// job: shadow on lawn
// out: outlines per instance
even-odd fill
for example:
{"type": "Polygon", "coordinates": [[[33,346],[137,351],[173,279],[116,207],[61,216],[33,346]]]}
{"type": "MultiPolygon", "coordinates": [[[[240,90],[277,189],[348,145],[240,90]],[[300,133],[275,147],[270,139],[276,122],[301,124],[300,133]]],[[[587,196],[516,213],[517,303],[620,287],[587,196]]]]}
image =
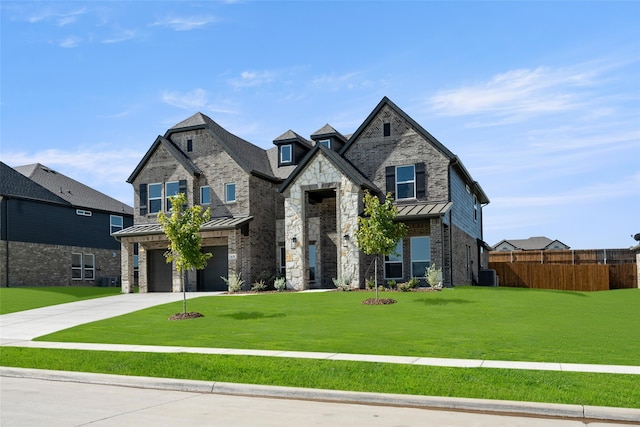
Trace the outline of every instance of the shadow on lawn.
{"type": "Polygon", "coordinates": [[[422,303],[429,306],[442,306],[452,304],[463,304],[472,303],[472,301],[463,299],[449,299],[427,298],[423,298],[413,301],[417,303],[422,303]]]}
{"type": "Polygon", "coordinates": [[[221,315],[221,317],[229,317],[238,320],[263,319],[284,317],[287,316],[283,313],[276,313],[267,315],[261,312],[253,311],[246,312],[244,311],[240,311],[238,312],[221,315]]]}

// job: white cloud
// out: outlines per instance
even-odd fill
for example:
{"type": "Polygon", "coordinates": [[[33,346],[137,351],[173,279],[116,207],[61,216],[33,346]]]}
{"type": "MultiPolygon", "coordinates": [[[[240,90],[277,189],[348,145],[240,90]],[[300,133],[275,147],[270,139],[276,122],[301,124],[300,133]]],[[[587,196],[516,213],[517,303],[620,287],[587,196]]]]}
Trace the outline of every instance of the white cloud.
{"type": "Polygon", "coordinates": [[[189,92],[183,93],[175,91],[164,91],[161,95],[162,101],[172,106],[193,111],[207,111],[221,113],[233,114],[235,113],[232,108],[217,106],[210,102],[208,93],[205,89],[197,88],[189,92]]]}
{"type": "Polygon", "coordinates": [[[74,48],[80,45],[82,41],[82,39],[76,36],[69,36],[64,39],[60,41],[57,43],[59,47],[68,48],[74,48]]]}
{"type": "Polygon", "coordinates": [[[49,22],[53,22],[59,26],[64,26],[76,22],[78,17],[86,13],[87,9],[85,7],[65,12],[61,12],[48,7],[43,9],[39,9],[26,17],[26,21],[30,23],[49,22]]]}
{"type": "Polygon", "coordinates": [[[176,31],[188,31],[201,28],[213,23],[218,22],[219,18],[211,16],[204,16],[202,17],[171,17],[156,21],[150,25],[153,26],[167,27],[176,31]]]}
{"type": "Polygon", "coordinates": [[[261,86],[273,82],[276,78],[276,73],[272,71],[265,70],[260,72],[256,71],[243,71],[239,77],[233,78],[229,80],[230,85],[235,88],[248,87],[252,87],[261,86]]]}
{"type": "Polygon", "coordinates": [[[102,40],[102,43],[107,44],[119,43],[136,38],[138,35],[138,31],[133,29],[127,30],[121,30],[115,33],[110,37],[108,37],[102,40]]]}

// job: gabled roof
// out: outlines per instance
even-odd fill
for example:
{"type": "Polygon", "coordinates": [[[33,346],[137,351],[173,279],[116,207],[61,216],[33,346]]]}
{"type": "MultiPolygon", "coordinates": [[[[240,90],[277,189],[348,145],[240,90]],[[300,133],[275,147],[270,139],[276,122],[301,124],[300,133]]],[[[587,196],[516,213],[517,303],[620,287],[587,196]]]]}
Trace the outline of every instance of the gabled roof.
{"type": "Polygon", "coordinates": [[[347,141],[347,138],[339,132],[334,128],[328,124],[325,124],[324,126],[312,134],[311,137],[313,139],[320,139],[328,137],[336,137],[345,142],[347,141]]]}
{"type": "Polygon", "coordinates": [[[318,153],[322,153],[347,177],[358,186],[367,188],[376,193],[381,191],[376,186],[365,177],[352,165],[345,159],[336,152],[328,148],[321,144],[317,144],[313,148],[303,159],[301,162],[293,172],[278,189],[279,192],[284,192],[288,187],[306,167],[318,153]]]}
{"type": "Polygon", "coordinates": [[[277,145],[281,145],[281,144],[297,142],[304,146],[308,148],[312,148],[313,144],[309,141],[292,130],[289,130],[284,133],[278,137],[273,140],[273,143],[277,145]]]}
{"type": "Polygon", "coordinates": [[[38,184],[21,173],[0,161],[0,196],[7,197],[11,197],[48,202],[65,205],[71,205],[68,201],[60,197],[38,184]]]}
{"type": "Polygon", "coordinates": [[[201,173],[200,169],[187,157],[185,153],[176,146],[173,142],[166,138],[159,135],[143,157],[127,180],[128,183],[132,183],[158,148],[160,146],[162,146],[169,151],[184,168],[190,173],[197,176],[201,173]]]}
{"type": "Polygon", "coordinates": [[[427,131],[418,123],[408,115],[389,99],[385,96],[359,127],[351,136],[345,146],[341,149],[340,154],[343,155],[350,148],[354,141],[356,141],[360,135],[385,106],[387,106],[391,108],[415,129],[419,134],[432,143],[432,145],[450,159],[452,159],[456,156],[427,131]]]}
{"type": "Polygon", "coordinates": [[[569,248],[566,244],[563,243],[558,240],[553,240],[547,237],[543,236],[538,236],[534,237],[531,237],[527,239],[504,239],[492,247],[496,248],[502,244],[506,243],[512,246],[517,250],[546,250],[549,246],[555,242],[557,242],[569,248]]]}
{"type": "Polygon", "coordinates": [[[111,212],[116,213],[122,213],[133,215],[133,208],[121,202],[94,189],[68,177],[61,173],[41,164],[37,163],[18,167],[14,169],[33,181],[74,206],[111,212]]]}
{"type": "Polygon", "coordinates": [[[457,156],[448,149],[411,117],[385,96],[354,133],[350,136],[348,141],[340,151],[340,155],[344,155],[358,138],[386,105],[400,116],[419,134],[428,141],[439,151],[449,159],[451,166],[455,167],[462,175],[467,184],[474,188],[479,197],[480,203],[485,204],[489,203],[488,197],[479,184],[471,176],[457,156]]]}

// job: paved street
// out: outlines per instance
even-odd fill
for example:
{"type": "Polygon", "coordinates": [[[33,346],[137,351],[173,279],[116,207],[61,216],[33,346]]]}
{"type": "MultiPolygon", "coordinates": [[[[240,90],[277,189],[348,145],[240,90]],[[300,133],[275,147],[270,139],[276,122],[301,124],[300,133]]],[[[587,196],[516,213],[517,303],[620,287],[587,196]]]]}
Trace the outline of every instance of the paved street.
{"type": "MultiPolygon", "coordinates": [[[[22,378],[1,377],[0,424],[4,427],[20,427],[31,426],[62,427],[91,425],[96,427],[121,426],[151,427],[173,426],[266,426],[332,426],[372,426],[460,426],[577,427],[587,425],[581,421],[480,414],[476,413],[365,405],[237,396],[149,389],[22,378]]],[[[608,423],[592,423],[590,427],[617,425],[608,423]]]]}

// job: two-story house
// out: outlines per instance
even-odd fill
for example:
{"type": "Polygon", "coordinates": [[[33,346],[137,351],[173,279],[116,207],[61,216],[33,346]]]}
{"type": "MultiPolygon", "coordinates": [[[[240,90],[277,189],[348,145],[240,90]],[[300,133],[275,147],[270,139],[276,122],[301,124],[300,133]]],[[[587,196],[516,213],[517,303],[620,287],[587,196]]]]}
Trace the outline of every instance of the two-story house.
{"type": "Polygon", "coordinates": [[[133,225],[133,208],[41,164],[34,164],[12,168],[0,161],[0,287],[32,286],[107,285],[119,284],[121,260],[120,246],[111,234],[133,225]]]}
{"type": "Polygon", "coordinates": [[[196,203],[211,208],[212,219],[202,226],[203,249],[214,254],[205,270],[188,273],[186,282],[189,290],[226,290],[220,277],[239,272],[247,284],[262,276],[275,273],[286,277],[288,286],[294,289],[333,288],[333,278],[349,280],[352,287],[363,287],[366,279],[374,275],[371,259],[358,250],[355,234],[358,216],[363,214],[363,195],[365,190],[382,196],[390,191],[399,210],[398,220],[407,223],[409,232],[396,249],[396,253],[386,258],[377,271],[380,280],[394,279],[399,282],[425,276],[425,268],[434,263],[443,270],[443,280],[446,285],[473,284],[478,276],[479,269],[487,264],[482,231],[482,209],[489,201],[479,184],[473,180],[459,159],[397,106],[385,97],[352,135],[346,136],[327,124],[306,139],[290,129],[275,139],[273,148],[264,150],[228,132],[205,115],[198,113],[173,127],[157,139],[129,178],[135,192],[135,225],[115,234],[122,241],[123,264],[123,293],[131,290],[134,251],[137,246],[140,271],[140,291],[179,291],[180,279],[162,257],[168,243],[157,220],[157,212],[169,210],[168,196],[185,191],[190,205],[196,203]]]}

